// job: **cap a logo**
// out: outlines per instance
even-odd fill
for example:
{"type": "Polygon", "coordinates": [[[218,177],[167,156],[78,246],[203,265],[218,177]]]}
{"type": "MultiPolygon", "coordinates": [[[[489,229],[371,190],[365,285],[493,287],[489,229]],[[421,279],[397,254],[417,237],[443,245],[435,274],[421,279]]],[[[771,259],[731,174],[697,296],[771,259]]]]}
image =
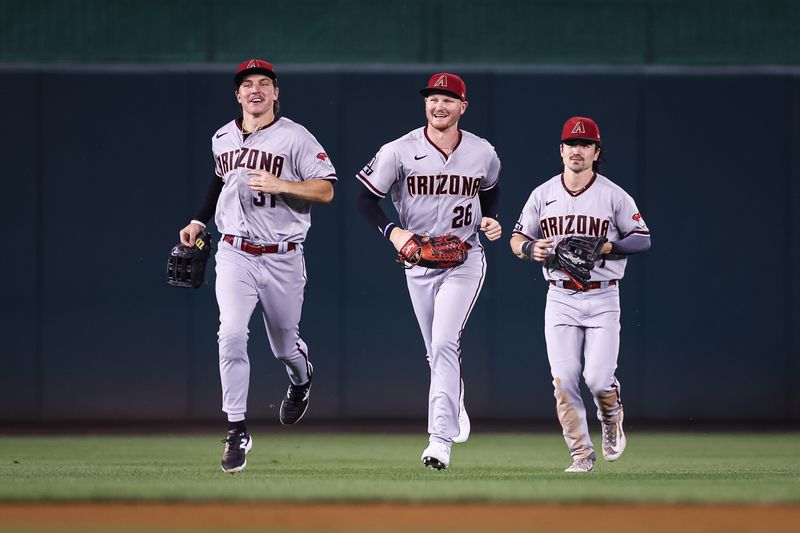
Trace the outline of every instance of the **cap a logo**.
{"type": "Polygon", "coordinates": [[[447,79],[446,75],[442,75],[434,82],[433,87],[447,87],[447,79]]]}
{"type": "Polygon", "coordinates": [[[577,121],[571,132],[571,134],[585,134],[585,129],[582,121],[577,121]]]}
{"type": "Polygon", "coordinates": [[[257,60],[253,60],[251,59],[248,63],[246,67],[248,69],[253,68],[257,68],[257,60]]]}

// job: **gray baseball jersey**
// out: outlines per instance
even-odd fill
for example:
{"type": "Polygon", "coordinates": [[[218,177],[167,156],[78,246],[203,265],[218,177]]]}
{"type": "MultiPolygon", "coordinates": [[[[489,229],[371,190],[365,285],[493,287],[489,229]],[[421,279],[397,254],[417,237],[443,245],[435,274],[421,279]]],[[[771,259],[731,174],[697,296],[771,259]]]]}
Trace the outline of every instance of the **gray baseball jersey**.
{"type": "MultiPolygon", "coordinates": [[[[649,231],[632,197],[620,187],[602,175],[597,174],[582,193],[575,195],[567,191],[560,173],[533,190],[522,211],[514,231],[530,239],[552,238],[555,246],[561,238],[572,234],[598,236],[606,236],[612,243],[632,234],[649,235],[649,231]]],[[[592,281],[617,280],[623,278],[627,262],[626,255],[615,259],[598,262],[591,274],[592,281]]],[[[568,280],[567,275],[560,271],[552,271],[543,265],[543,276],[549,280],[568,280]]]]}
{"type": "MultiPolygon", "coordinates": [[[[591,281],[601,282],[600,287],[586,291],[577,291],[550,284],[545,309],[545,334],[558,415],[566,443],[574,460],[595,456],[579,386],[581,374],[594,398],[598,419],[604,424],[622,423],[621,386],[615,375],[618,357],[620,324],[619,285],[614,281],[623,278],[627,261],[627,256],[606,256],[605,260],[598,262],[591,274],[591,281]],[[582,357],[585,363],[581,369],[582,357]]],[[[560,239],[573,234],[608,237],[609,241],[616,242],[630,235],[649,236],[649,231],[631,196],[604,176],[596,174],[580,193],[568,192],[560,174],[534,189],[523,209],[514,231],[530,239],[553,238],[553,250],[560,239]]],[[[543,273],[546,280],[568,280],[567,276],[559,270],[551,271],[544,262],[543,273]]]]}
{"type": "Polygon", "coordinates": [[[250,179],[246,172],[251,169],[260,169],[268,171],[281,179],[291,181],[303,181],[311,179],[336,180],[334,167],[322,147],[307,129],[287,118],[281,117],[270,125],[250,135],[242,141],[242,131],[233,120],[218,130],[212,138],[212,149],[216,165],[215,172],[225,183],[217,203],[215,222],[221,233],[238,236],[258,244],[288,242],[302,243],[310,226],[310,203],[292,198],[252,191],[248,185],[250,179]]]}
{"type": "Polygon", "coordinates": [[[230,421],[244,420],[247,407],[250,366],[247,348],[249,320],[256,306],[260,303],[273,355],[284,363],[291,382],[298,385],[309,381],[312,370],[307,345],[300,336],[299,329],[306,279],[302,244],[310,227],[310,203],[281,195],[271,195],[251,190],[246,172],[251,169],[267,170],[282,180],[301,181],[316,179],[336,180],[334,168],[320,144],[303,126],[281,116],[270,125],[244,137],[237,121],[232,121],[218,130],[212,138],[212,148],[216,165],[216,175],[225,181],[216,206],[215,222],[221,233],[236,237],[233,245],[221,240],[216,256],[216,293],[220,311],[220,326],[218,335],[220,373],[223,392],[223,408],[230,421]],[[239,248],[242,239],[258,244],[279,244],[278,252],[253,255],[239,248]],[[296,243],[296,248],[289,250],[287,243],[296,243]]]}
{"type": "Polygon", "coordinates": [[[461,139],[449,157],[427,138],[426,127],[421,127],[396,140],[384,145],[370,162],[356,176],[375,194],[383,198],[389,191],[403,228],[421,235],[440,235],[452,233],[474,246],[477,242],[477,232],[480,226],[481,214],[477,191],[491,189],[498,183],[500,168],[500,162],[492,145],[485,140],[461,129],[461,139]]]}
{"type": "Polygon", "coordinates": [[[406,280],[412,303],[424,340],[431,372],[428,424],[431,442],[439,442],[449,447],[460,434],[459,417],[463,396],[463,382],[461,378],[461,339],[464,328],[483,285],[486,271],[485,255],[477,234],[482,218],[478,191],[494,188],[499,180],[500,162],[494,149],[487,141],[463,130],[459,141],[448,158],[426,135],[426,127],[421,127],[382,147],[373,159],[356,177],[370,190],[381,198],[390,192],[402,226],[413,233],[432,236],[453,233],[471,245],[467,261],[454,269],[429,269],[417,267],[406,270],[406,280]]]}

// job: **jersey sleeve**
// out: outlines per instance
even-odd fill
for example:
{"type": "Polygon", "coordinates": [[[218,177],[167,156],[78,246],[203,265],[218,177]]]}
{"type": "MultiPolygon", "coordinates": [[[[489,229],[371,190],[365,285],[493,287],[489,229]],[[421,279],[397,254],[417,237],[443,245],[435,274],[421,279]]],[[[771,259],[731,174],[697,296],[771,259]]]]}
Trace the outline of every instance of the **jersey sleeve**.
{"type": "Polygon", "coordinates": [[[527,238],[532,240],[539,239],[541,235],[539,227],[539,206],[538,197],[535,190],[529,197],[521,213],[512,233],[522,235],[527,238]]]}
{"type": "Polygon", "coordinates": [[[649,236],[650,232],[632,197],[626,193],[622,197],[616,208],[615,213],[616,224],[620,234],[621,238],[636,234],[641,235],[649,236]]]}
{"type": "Polygon", "coordinates": [[[303,181],[314,179],[318,179],[337,180],[335,169],[329,157],[323,148],[316,139],[310,132],[305,131],[303,138],[298,147],[297,152],[296,165],[298,174],[303,181]]]}
{"type": "Polygon", "coordinates": [[[499,181],[499,179],[501,168],[501,164],[495,150],[491,148],[491,154],[492,156],[487,170],[487,174],[481,185],[481,190],[487,190],[496,186],[499,181]]]}
{"type": "Polygon", "coordinates": [[[370,191],[381,198],[384,198],[396,180],[398,175],[398,165],[396,152],[392,147],[390,143],[382,147],[376,155],[356,176],[370,191]]]}

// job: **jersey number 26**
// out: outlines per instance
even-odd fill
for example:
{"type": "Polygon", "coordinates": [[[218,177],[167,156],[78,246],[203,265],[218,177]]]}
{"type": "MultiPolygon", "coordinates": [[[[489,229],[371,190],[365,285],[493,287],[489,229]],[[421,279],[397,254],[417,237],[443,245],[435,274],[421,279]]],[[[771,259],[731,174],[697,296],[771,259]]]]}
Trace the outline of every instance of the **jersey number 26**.
{"type": "Polygon", "coordinates": [[[466,207],[462,206],[456,206],[453,211],[455,215],[452,222],[452,228],[459,228],[471,225],[473,220],[472,208],[472,204],[468,204],[466,207]]]}

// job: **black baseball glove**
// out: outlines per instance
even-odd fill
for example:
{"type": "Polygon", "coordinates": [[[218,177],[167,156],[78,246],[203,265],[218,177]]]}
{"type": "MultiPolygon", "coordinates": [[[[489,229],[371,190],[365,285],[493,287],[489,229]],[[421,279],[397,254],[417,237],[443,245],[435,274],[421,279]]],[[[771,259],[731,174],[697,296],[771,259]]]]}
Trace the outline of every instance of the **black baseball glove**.
{"type": "Polygon", "coordinates": [[[188,287],[197,288],[202,286],[207,263],[211,250],[211,235],[204,231],[196,237],[194,248],[179,244],[172,248],[167,265],[167,280],[170,285],[178,287],[188,287]]]}
{"type": "Polygon", "coordinates": [[[572,235],[559,241],[555,249],[555,257],[550,266],[552,270],[561,269],[581,290],[591,277],[591,271],[594,267],[595,263],[601,256],[601,250],[604,244],[608,241],[606,237],[594,237],[578,235],[572,235]]]}

